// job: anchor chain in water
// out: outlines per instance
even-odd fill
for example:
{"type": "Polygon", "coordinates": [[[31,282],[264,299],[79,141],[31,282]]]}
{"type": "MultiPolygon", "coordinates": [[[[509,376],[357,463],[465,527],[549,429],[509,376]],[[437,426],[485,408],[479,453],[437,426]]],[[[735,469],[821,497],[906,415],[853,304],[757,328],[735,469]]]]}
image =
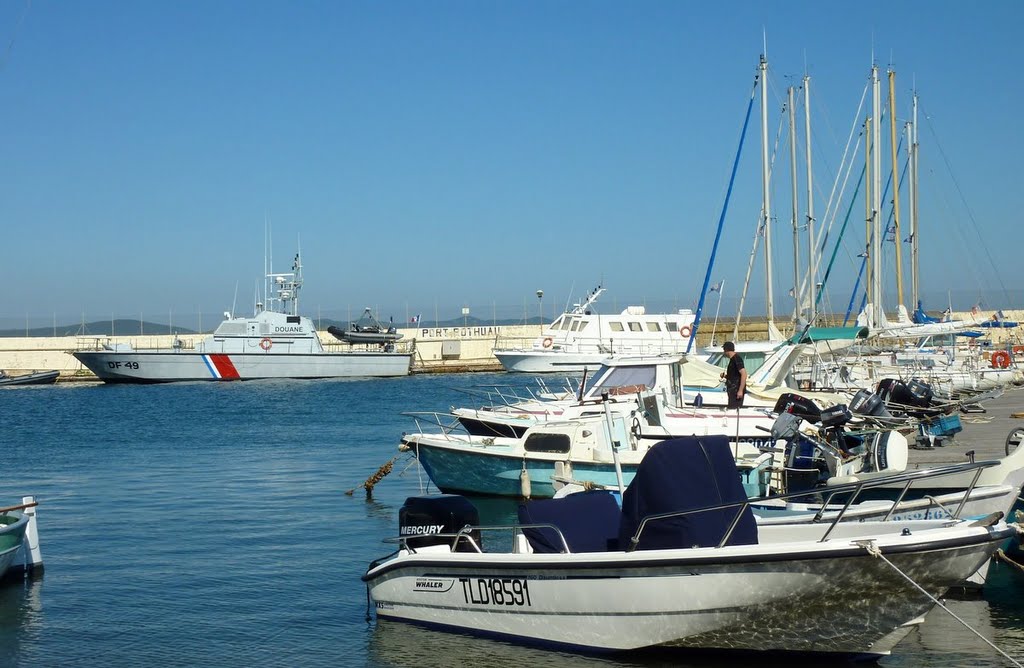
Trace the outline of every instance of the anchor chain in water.
{"type": "Polygon", "coordinates": [[[372,491],[375,485],[379,482],[392,471],[393,465],[397,458],[397,456],[391,459],[383,465],[363,483],[355,488],[349,490],[344,493],[347,495],[352,496],[355,490],[361,487],[365,489],[367,499],[372,498],[372,491]]]}

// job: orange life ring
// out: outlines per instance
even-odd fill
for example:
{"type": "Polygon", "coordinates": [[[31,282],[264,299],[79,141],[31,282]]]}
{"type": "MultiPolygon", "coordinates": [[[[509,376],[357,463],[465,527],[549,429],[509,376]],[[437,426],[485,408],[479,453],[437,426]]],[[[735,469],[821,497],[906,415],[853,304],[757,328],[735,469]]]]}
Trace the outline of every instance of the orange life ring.
{"type": "Polygon", "coordinates": [[[1024,346],[1020,345],[1012,346],[1012,353],[1014,357],[1020,356],[1024,356],[1024,346]]]}
{"type": "Polygon", "coordinates": [[[272,346],[272,339],[265,337],[260,340],[259,346],[265,351],[269,351],[272,346]]]}
{"type": "Polygon", "coordinates": [[[545,337],[542,342],[542,346],[545,348],[549,348],[553,345],[553,341],[552,337],[545,337]]]}
{"type": "Polygon", "coordinates": [[[999,350],[992,353],[991,358],[991,367],[997,369],[1005,369],[1009,367],[1011,363],[1011,358],[1009,353],[1004,350],[999,350]]]}
{"type": "Polygon", "coordinates": [[[679,332],[682,338],[686,338],[690,337],[692,330],[689,325],[685,325],[680,328],[679,332]]]}

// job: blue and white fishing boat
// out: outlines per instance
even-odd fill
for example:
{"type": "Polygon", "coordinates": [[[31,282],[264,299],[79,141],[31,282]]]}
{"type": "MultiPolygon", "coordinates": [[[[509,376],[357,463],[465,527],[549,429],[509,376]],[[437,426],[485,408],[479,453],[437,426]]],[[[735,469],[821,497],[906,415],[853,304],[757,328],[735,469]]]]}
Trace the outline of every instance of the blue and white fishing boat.
{"type": "Polygon", "coordinates": [[[37,503],[32,496],[23,497],[21,504],[0,509],[0,580],[13,580],[27,575],[35,577],[42,574],[43,564],[36,521],[37,515],[37,503]]]}
{"type": "Polygon", "coordinates": [[[433,431],[424,431],[418,417],[418,432],[403,434],[399,449],[413,454],[437,488],[445,492],[543,498],[553,496],[563,482],[581,482],[589,485],[614,486],[621,477],[627,484],[648,451],[658,442],[676,437],[723,435],[731,441],[736,462],[750,497],[759,497],[783,490],[815,488],[831,477],[901,472],[906,467],[908,443],[900,433],[886,429],[862,429],[855,433],[841,430],[842,424],[813,425],[792,414],[785,414],[787,429],[806,433],[799,439],[775,432],[779,419],[766,410],[750,409],[681,408],[667,405],[663,396],[653,392],[635,390],[637,407],[625,413],[609,394],[603,402],[589,404],[589,413],[570,419],[536,421],[520,436],[487,436],[464,433],[457,423],[444,424],[445,415],[427,414],[435,419],[433,431]],[[788,436],[789,442],[777,443],[788,436]]]}

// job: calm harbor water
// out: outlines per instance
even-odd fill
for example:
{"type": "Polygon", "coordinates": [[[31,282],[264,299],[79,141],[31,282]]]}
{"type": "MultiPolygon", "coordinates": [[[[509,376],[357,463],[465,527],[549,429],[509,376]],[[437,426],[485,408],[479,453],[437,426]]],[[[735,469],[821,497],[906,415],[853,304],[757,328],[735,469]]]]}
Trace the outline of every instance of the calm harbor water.
{"type": "MultiPolygon", "coordinates": [[[[368,501],[360,489],[353,497],[344,495],[396,454],[399,436],[414,424],[401,410],[437,411],[478,402],[465,390],[496,384],[531,385],[531,377],[467,374],[358,381],[177,384],[144,387],[73,385],[0,391],[0,422],[6,473],[0,481],[0,506],[34,493],[40,501],[40,531],[46,570],[40,581],[0,589],[0,666],[398,666],[416,668],[467,665],[726,666],[736,660],[661,654],[608,658],[582,657],[368,620],[366,596],[360,577],[369,561],[391,551],[381,540],[396,533],[398,508],[426,479],[404,454],[368,501]]],[[[897,667],[1009,665],[944,612],[938,610],[881,665],[897,667]]],[[[1019,661],[1024,655],[1024,575],[1002,566],[984,596],[950,602],[950,608],[1019,661]]],[[[515,509],[510,501],[488,500],[481,510],[487,521],[510,520],[515,509]]]]}

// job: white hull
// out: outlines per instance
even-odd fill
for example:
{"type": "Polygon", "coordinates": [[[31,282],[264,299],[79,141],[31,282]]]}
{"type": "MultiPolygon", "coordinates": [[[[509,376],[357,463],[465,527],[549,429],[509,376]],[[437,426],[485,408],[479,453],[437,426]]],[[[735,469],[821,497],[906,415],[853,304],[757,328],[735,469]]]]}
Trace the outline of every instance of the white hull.
{"type": "Polygon", "coordinates": [[[866,522],[838,525],[827,543],[811,542],[825,530],[823,526],[764,527],[759,546],[571,554],[494,553],[452,553],[443,545],[411,553],[404,551],[374,567],[364,576],[379,617],[585,650],[632,650],[654,647],[803,652],[862,657],[883,656],[917,624],[933,604],[886,564],[852,541],[868,535],[889,559],[935,596],[974,573],[1010,532],[983,528],[925,529],[915,526],[907,536],[866,522]]]}
{"type": "Polygon", "coordinates": [[[217,353],[209,354],[187,351],[150,351],[138,350],[129,352],[107,351],[84,351],[73,354],[101,380],[110,383],[154,383],[180,381],[214,381],[272,379],[300,379],[405,376],[410,373],[411,353],[380,353],[376,352],[314,353],[217,353]]]}
{"type": "Polygon", "coordinates": [[[495,350],[494,354],[505,370],[510,372],[531,373],[581,372],[585,369],[593,370],[598,368],[609,355],[596,352],[591,354],[535,351],[529,350],[495,350]]]}

